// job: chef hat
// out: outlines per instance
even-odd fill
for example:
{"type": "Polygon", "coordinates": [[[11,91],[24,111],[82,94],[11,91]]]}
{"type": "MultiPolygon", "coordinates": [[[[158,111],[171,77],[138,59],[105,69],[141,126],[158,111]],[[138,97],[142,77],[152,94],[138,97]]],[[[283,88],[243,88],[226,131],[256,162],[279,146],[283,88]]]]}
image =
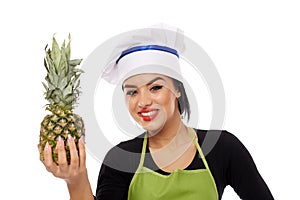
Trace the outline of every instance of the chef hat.
{"type": "Polygon", "coordinates": [[[146,29],[137,30],[132,32],[129,37],[120,42],[114,49],[110,59],[102,75],[105,80],[113,84],[121,83],[131,76],[146,73],[153,73],[162,74],[178,80],[182,82],[182,78],[180,70],[179,59],[179,55],[184,49],[184,38],[183,33],[180,29],[163,24],[159,24],[146,29]]]}

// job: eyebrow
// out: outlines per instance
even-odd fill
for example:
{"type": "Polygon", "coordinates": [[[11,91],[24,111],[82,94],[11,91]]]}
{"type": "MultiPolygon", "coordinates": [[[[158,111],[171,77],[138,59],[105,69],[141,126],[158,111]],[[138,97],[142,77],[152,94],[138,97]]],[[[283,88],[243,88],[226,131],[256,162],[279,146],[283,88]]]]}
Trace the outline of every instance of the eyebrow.
{"type": "MultiPolygon", "coordinates": [[[[166,80],[160,77],[158,77],[154,78],[154,79],[150,81],[146,84],[147,86],[152,84],[153,83],[158,80],[163,80],[164,81],[166,80]]],[[[135,85],[122,85],[122,90],[124,90],[124,88],[137,88],[137,86],[135,85]]]]}

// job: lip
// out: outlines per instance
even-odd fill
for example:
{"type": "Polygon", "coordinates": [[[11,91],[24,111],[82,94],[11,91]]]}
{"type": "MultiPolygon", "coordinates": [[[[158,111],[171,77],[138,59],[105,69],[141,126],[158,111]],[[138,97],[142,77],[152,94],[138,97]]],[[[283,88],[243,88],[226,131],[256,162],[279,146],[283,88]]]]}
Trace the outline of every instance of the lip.
{"type": "Polygon", "coordinates": [[[152,120],[158,115],[159,111],[158,109],[143,109],[141,110],[137,113],[139,117],[143,119],[145,121],[150,121],[152,120]]]}

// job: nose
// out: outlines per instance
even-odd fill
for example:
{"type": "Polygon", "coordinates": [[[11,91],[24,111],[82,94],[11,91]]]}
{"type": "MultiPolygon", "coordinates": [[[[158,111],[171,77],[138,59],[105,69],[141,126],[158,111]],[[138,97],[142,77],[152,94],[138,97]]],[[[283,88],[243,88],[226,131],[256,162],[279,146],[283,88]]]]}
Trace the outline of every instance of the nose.
{"type": "Polygon", "coordinates": [[[147,107],[151,105],[152,103],[152,101],[151,96],[147,90],[141,90],[139,95],[138,102],[138,106],[141,108],[147,107]]]}

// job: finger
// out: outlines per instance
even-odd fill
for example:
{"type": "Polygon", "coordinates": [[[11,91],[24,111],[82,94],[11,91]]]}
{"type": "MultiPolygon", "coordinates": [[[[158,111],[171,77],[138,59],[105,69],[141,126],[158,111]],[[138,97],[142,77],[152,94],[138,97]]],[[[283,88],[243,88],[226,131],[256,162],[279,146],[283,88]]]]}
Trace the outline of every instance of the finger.
{"type": "Polygon", "coordinates": [[[79,141],[78,143],[79,155],[79,165],[81,169],[85,169],[86,167],[86,154],[84,140],[84,136],[82,136],[79,141]]]}
{"type": "Polygon", "coordinates": [[[57,171],[57,167],[55,163],[53,162],[52,153],[52,149],[48,142],[47,142],[45,146],[44,153],[44,158],[43,162],[46,168],[49,172],[54,173],[57,171]]]}
{"type": "Polygon", "coordinates": [[[42,152],[41,147],[41,145],[39,143],[37,146],[40,153],[42,152]]]}
{"type": "Polygon", "coordinates": [[[64,146],[64,142],[61,137],[60,135],[58,138],[56,149],[58,154],[58,163],[60,171],[65,172],[68,170],[68,165],[67,161],[65,148],[64,146]]]}
{"type": "Polygon", "coordinates": [[[44,160],[44,156],[42,155],[42,151],[41,146],[39,143],[37,146],[38,148],[40,161],[43,162],[44,160]]]}
{"type": "Polygon", "coordinates": [[[76,170],[78,168],[79,164],[79,160],[78,153],[74,139],[73,139],[70,134],[68,137],[68,142],[70,149],[70,158],[71,156],[70,167],[74,170],[76,170]]]}

